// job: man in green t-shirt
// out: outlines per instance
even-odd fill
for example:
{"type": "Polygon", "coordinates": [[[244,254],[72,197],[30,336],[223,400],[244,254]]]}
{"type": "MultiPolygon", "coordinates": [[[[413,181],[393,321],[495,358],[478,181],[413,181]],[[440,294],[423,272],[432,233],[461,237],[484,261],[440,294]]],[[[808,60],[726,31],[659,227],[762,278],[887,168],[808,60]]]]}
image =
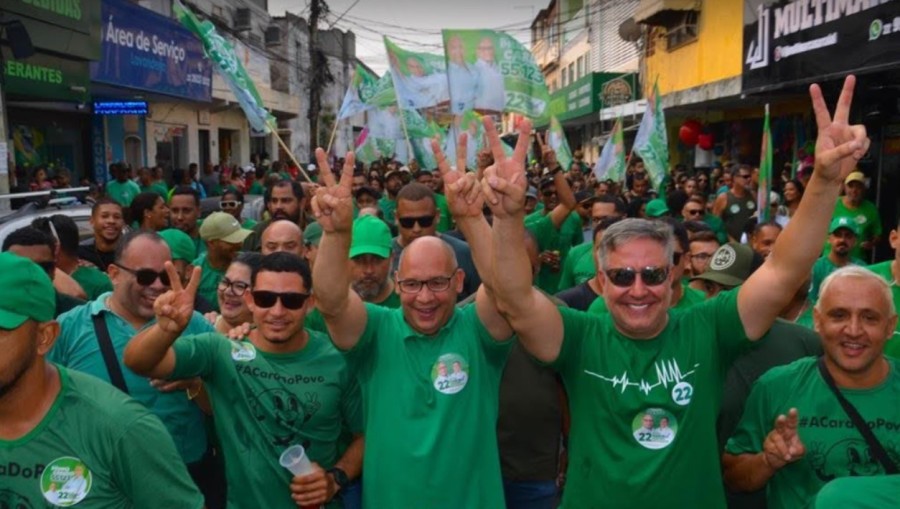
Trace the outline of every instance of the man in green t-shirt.
{"type": "Polygon", "coordinates": [[[822,283],[827,276],[839,268],[850,264],[865,265],[863,261],[856,258],[851,254],[859,239],[859,227],[853,220],[846,217],[834,217],[831,222],[829,229],[828,243],[831,248],[829,252],[819,258],[813,266],[809,296],[810,300],[814,303],[818,300],[819,292],[822,283]]]}
{"type": "MultiPolygon", "coordinates": [[[[493,293],[497,305],[528,352],[559,371],[568,391],[571,415],[570,456],[562,507],[653,507],[662,503],[674,507],[725,508],[715,428],[725,374],[736,357],[767,331],[803,281],[827,228],[828,218],[819,213],[836,199],[842,179],[869,148],[864,127],[847,125],[855,78],[849,77],[832,121],[818,85],[810,87],[818,126],[815,170],[802,203],[764,265],[739,288],[682,311],[670,310],[674,243],[670,226],[657,222],[629,218],[609,227],[601,240],[598,272],[603,274],[603,295],[610,312],[603,317],[558,307],[528,284],[529,263],[522,249],[525,184],[524,149],[508,159],[495,149],[495,165],[485,171],[483,186],[494,216],[493,235],[493,293]],[[657,426],[664,417],[671,432],[634,435],[648,414],[657,426]],[[615,457],[614,469],[603,462],[615,457]]],[[[520,141],[528,137],[529,122],[519,124],[520,141]]],[[[497,137],[489,121],[485,124],[492,142],[497,137]]]]}
{"type": "Polygon", "coordinates": [[[218,305],[217,292],[218,285],[229,265],[233,262],[241,248],[244,241],[252,232],[242,228],[237,219],[225,212],[212,212],[202,223],[199,229],[199,233],[206,246],[205,252],[192,262],[192,266],[202,268],[198,294],[212,304],[215,311],[219,311],[218,305]]]}
{"type": "MultiPolygon", "coordinates": [[[[297,507],[343,507],[333,496],[352,479],[358,477],[362,462],[361,409],[357,384],[344,359],[324,334],[304,328],[305,317],[315,304],[308,285],[311,280],[308,264],[295,254],[280,252],[264,256],[251,275],[251,290],[243,294],[256,327],[241,341],[231,341],[217,333],[181,336],[192,316],[193,300],[200,283],[200,270],[196,268],[186,287],[173,281],[172,290],[157,298],[155,324],[141,331],[126,348],[126,365],[135,372],[152,378],[175,379],[201,376],[212,403],[215,427],[224,455],[229,507],[287,509],[297,507]],[[294,476],[278,463],[282,452],[292,445],[302,445],[313,466],[312,472],[294,476]],[[356,436],[343,456],[339,456],[338,443],[344,423],[356,436]]],[[[174,267],[168,263],[165,270],[174,278],[174,267]]]]}
{"type": "Polygon", "coordinates": [[[203,498],[190,478],[169,435],[158,419],[129,397],[95,378],[57,366],[44,360],[61,329],[54,320],[54,291],[48,276],[35,263],[9,252],[0,256],[0,285],[20,291],[0,293],[0,340],[3,344],[3,354],[0,358],[0,416],[0,456],[2,463],[0,490],[0,506],[13,508],[64,507],[68,506],[108,508],[112,507],[198,509],[204,506],[203,498]]]}
{"type": "Polygon", "coordinates": [[[188,186],[180,186],[175,188],[169,202],[171,227],[177,228],[189,235],[194,242],[195,246],[195,257],[199,256],[205,252],[206,247],[199,233],[199,224],[201,199],[198,191],[188,186]]]}
{"type": "MultiPolygon", "coordinates": [[[[403,177],[399,168],[393,167],[385,173],[384,187],[385,195],[379,200],[378,205],[383,213],[384,220],[390,224],[394,224],[397,205],[397,196],[404,184],[403,177]]],[[[404,167],[403,168],[406,172],[410,171],[404,167]]]]}
{"type": "Polygon", "coordinates": [[[766,487],[769,509],[783,509],[809,506],[825,483],[840,477],[878,476],[890,472],[890,465],[883,464],[846,412],[833,391],[839,391],[861,416],[866,426],[885,450],[889,462],[896,462],[900,452],[895,442],[897,425],[900,421],[900,364],[883,355],[884,346],[893,333],[897,320],[890,290],[886,281],[863,267],[849,266],[837,270],[825,280],[815,311],[815,326],[822,338],[824,356],[819,359],[808,357],[769,371],[754,384],[738,427],[728,442],[723,456],[724,478],[730,488],[741,491],[757,490],[766,487]],[[834,390],[824,380],[826,375],[833,380],[834,390]]]}
{"type": "Polygon", "coordinates": [[[596,270],[594,259],[594,249],[596,245],[597,225],[608,219],[619,219],[625,216],[626,211],[624,202],[619,198],[607,195],[601,195],[593,198],[590,207],[591,236],[584,243],[574,246],[569,252],[564,261],[557,291],[561,292],[586,282],[595,276],[596,270]]]}
{"type": "Polygon", "coordinates": [[[129,207],[132,201],[141,191],[139,186],[130,177],[130,168],[124,163],[113,163],[110,167],[110,172],[115,180],[111,181],[106,184],[106,194],[115,201],[124,207],[129,207]]]}
{"type": "MultiPolygon", "coordinates": [[[[873,248],[880,242],[882,233],[882,225],[878,209],[871,201],[865,199],[866,187],[866,176],[860,171],[854,171],[844,179],[844,187],[845,193],[835,202],[833,218],[846,218],[856,223],[859,230],[857,243],[851,251],[851,256],[863,259],[867,259],[873,248]]],[[[828,253],[830,246],[826,246],[824,254],[828,253]]]]}
{"type": "Polygon", "coordinates": [[[261,246],[261,235],[271,222],[279,220],[290,220],[299,226],[303,225],[303,211],[306,206],[306,201],[303,187],[299,182],[287,180],[281,180],[266,188],[264,194],[264,202],[269,219],[256,224],[251,235],[245,240],[243,250],[260,252],[261,246]]]}
{"type": "MultiPolygon", "coordinates": [[[[393,310],[364,302],[351,288],[351,276],[347,261],[352,240],[352,200],[350,190],[353,168],[353,153],[347,155],[339,184],[335,183],[323,151],[316,151],[324,182],[311,204],[324,233],[319,248],[319,258],[330,261],[314,265],[314,292],[334,345],[344,353],[353,372],[359,377],[366,416],[366,447],[363,482],[363,506],[377,508],[422,507],[502,508],[504,500],[495,430],[500,379],[511,344],[511,331],[494,306],[484,285],[476,292],[475,303],[458,309],[455,305],[466,275],[460,269],[453,249],[440,239],[429,235],[414,240],[403,249],[395,277],[402,307],[393,310]]],[[[482,213],[483,202],[473,173],[452,172],[436,141],[432,145],[446,184],[448,203],[456,223],[482,257],[473,261],[479,271],[488,270],[490,228],[482,213]]],[[[465,139],[457,147],[457,168],[465,167],[465,139]]]]}
{"type": "Polygon", "coordinates": [[[415,175],[415,181],[428,187],[433,191],[436,204],[440,214],[436,229],[440,233],[448,231],[452,228],[452,217],[450,213],[446,197],[442,194],[438,192],[437,186],[435,183],[436,179],[430,170],[418,170],[415,175]]]}
{"type": "MultiPolygon", "coordinates": [[[[889,235],[890,246],[895,250],[894,258],[868,267],[872,271],[885,279],[890,284],[893,295],[895,310],[900,314],[900,222],[898,222],[898,227],[892,230],[889,235]]],[[[893,340],[888,342],[885,348],[885,354],[900,360],[900,323],[898,323],[893,336],[893,340]]]]}

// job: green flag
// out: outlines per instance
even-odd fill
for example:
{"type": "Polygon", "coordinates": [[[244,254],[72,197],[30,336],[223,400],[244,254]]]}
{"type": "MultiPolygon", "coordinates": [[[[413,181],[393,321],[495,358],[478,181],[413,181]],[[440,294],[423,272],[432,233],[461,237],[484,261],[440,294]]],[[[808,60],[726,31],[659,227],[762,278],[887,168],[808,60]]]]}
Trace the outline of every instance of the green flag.
{"type": "Polygon", "coordinates": [[[555,151],[557,160],[565,172],[569,171],[573,160],[572,154],[567,142],[564,132],[561,125],[554,115],[550,120],[550,124],[547,141],[552,149],[555,151]]]}
{"type": "Polygon", "coordinates": [[[355,72],[344,98],[342,105],[337,116],[337,120],[341,120],[355,115],[368,110],[374,107],[367,101],[375,92],[379,79],[360,64],[357,64],[355,72]]]}
{"type": "Polygon", "coordinates": [[[237,99],[249,122],[253,129],[259,132],[269,133],[275,119],[265,108],[262,100],[254,84],[236,55],[232,45],[216,31],[215,26],[209,21],[201,21],[186,7],[179,0],[175,0],[173,4],[174,13],[182,25],[199,38],[203,45],[205,54],[211,61],[237,99]]]}
{"type": "Polygon", "coordinates": [[[624,138],[622,124],[622,118],[619,117],[614,126],[609,139],[603,147],[601,154],[594,167],[593,171],[598,182],[604,180],[611,180],[615,182],[621,182],[625,180],[625,171],[626,167],[625,158],[624,138]]]}
{"type": "Polygon", "coordinates": [[[657,81],[654,85],[653,95],[648,100],[647,108],[641,121],[632,150],[640,156],[649,175],[654,188],[659,188],[668,172],[669,157],[667,135],[663,108],[657,81]]]}
{"type": "Polygon", "coordinates": [[[771,220],[770,202],[773,162],[773,146],[771,136],[769,108],[768,102],[765,107],[765,114],[762,138],[757,195],[757,207],[760,224],[771,220]]]}
{"type": "Polygon", "coordinates": [[[384,42],[389,62],[390,71],[398,105],[403,109],[418,109],[436,106],[449,101],[447,77],[444,60],[441,56],[411,51],[402,49],[384,36],[384,42]]]}

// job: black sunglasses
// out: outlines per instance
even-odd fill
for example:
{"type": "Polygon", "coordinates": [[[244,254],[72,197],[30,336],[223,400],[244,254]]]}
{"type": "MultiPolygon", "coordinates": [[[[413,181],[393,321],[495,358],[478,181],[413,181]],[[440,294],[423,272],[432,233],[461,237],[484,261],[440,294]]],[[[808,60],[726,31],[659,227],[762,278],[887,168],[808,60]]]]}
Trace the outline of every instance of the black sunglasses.
{"type": "Polygon", "coordinates": [[[116,266],[135,276],[138,284],[142,286],[150,286],[158,279],[164,286],[169,287],[170,285],[170,281],[168,273],[164,270],[164,271],[157,272],[150,269],[133,269],[120,265],[116,264],[116,266]]]}
{"type": "Polygon", "coordinates": [[[279,299],[285,309],[294,310],[300,309],[311,295],[310,293],[287,292],[281,293],[261,290],[251,292],[255,305],[261,308],[270,308],[275,306],[279,299]]]}
{"type": "Polygon", "coordinates": [[[434,222],[435,218],[434,216],[421,216],[419,217],[411,217],[397,218],[398,221],[401,227],[406,228],[413,228],[417,222],[422,228],[427,228],[431,226],[434,222]]]}
{"type": "Polygon", "coordinates": [[[628,268],[607,269],[605,272],[612,284],[618,287],[628,287],[633,285],[639,273],[644,284],[648,286],[657,286],[662,284],[667,280],[669,272],[669,267],[646,267],[638,271],[630,267],[628,268]]]}

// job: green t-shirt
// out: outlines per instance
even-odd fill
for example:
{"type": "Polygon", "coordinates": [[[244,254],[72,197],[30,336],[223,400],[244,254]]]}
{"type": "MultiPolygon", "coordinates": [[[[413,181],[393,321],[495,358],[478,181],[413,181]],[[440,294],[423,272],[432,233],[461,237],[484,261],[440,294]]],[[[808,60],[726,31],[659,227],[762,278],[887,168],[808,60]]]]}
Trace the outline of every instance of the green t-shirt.
{"type": "Polygon", "coordinates": [[[558,251],[560,259],[560,270],[555,272],[551,270],[549,266],[542,265],[535,281],[535,286],[547,293],[551,294],[557,291],[562,273],[562,269],[568,254],[572,247],[583,243],[583,235],[580,216],[574,212],[569,215],[557,230],[554,226],[549,214],[545,215],[539,210],[525,217],[525,227],[536,237],[539,252],[550,251],[558,251]]]}
{"type": "Polygon", "coordinates": [[[383,218],[387,224],[393,227],[395,224],[395,218],[397,203],[395,199],[390,199],[386,194],[378,201],[378,205],[383,213],[383,218]]]}
{"type": "MultiPolygon", "coordinates": [[[[812,503],[817,493],[827,482],[840,477],[854,477],[884,475],[882,467],[872,456],[866,443],[822,378],[817,367],[818,358],[809,357],[770,370],[756,382],[747,401],[743,415],[736,431],[727,443],[726,452],[735,455],[760,452],[764,441],[779,414],[786,414],[792,408],[797,408],[799,417],[798,434],[807,451],[803,458],[782,468],[767,483],[768,509],[791,509],[805,507],[812,503]]],[[[900,367],[895,360],[889,360],[891,365],[888,377],[880,386],[868,389],[841,389],[842,393],[866,421],[877,438],[895,458],[899,451],[896,444],[897,430],[900,426],[900,367]]]]}
{"type": "Polygon", "coordinates": [[[900,493],[900,475],[886,475],[884,476],[858,477],[847,477],[835,479],[824,486],[816,496],[814,509],[883,509],[900,507],[898,500],[898,493],[900,493]]]}
{"type": "Polygon", "coordinates": [[[709,213],[705,213],[703,220],[714,232],[720,244],[724,244],[728,242],[728,235],[725,229],[724,223],[720,217],[709,213]]]}
{"type": "Polygon", "coordinates": [[[594,261],[594,252],[592,243],[586,242],[573,247],[567,255],[563,264],[558,289],[559,292],[563,291],[583,283],[596,276],[596,267],[594,261]]]}
{"type": "Polygon", "coordinates": [[[134,181],[128,180],[124,182],[114,180],[106,183],[106,194],[112,199],[124,207],[129,207],[135,196],[136,196],[141,192],[140,187],[134,181]]]}
{"type": "Polygon", "coordinates": [[[215,311],[219,312],[219,306],[217,296],[217,292],[218,284],[225,275],[225,271],[219,270],[212,267],[208,261],[208,253],[204,253],[192,262],[193,265],[202,269],[199,286],[196,292],[209,302],[215,311]]]}
{"type": "Polygon", "coordinates": [[[256,179],[251,185],[249,190],[247,194],[254,195],[259,195],[261,196],[265,194],[265,187],[260,179],[256,179]]]}
{"type": "Polygon", "coordinates": [[[613,508],[674,507],[716,509],[725,507],[715,429],[725,375],[732,362],[749,345],[737,309],[737,291],[729,291],[684,310],[670,310],[668,325],[655,339],[633,340],[619,333],[609,318],[566,308],[559,308],[565,333],[559,356],[551,365],[560,372],[567,391],[571,415],[570,452],[566,486],[561,508],[609,507],[613,508]]]}
{"type": "MultiPolygon", "coordinates": [[[[304,326],[312,330],[328,334],[328,330],[323,317],[317,307],[312,309],[306,316],[304,326]]],[[[375,304],[379,306],[391,309],[400,308],[401,304],[399,294],[394,291],[382,302],[375,304]]]]}
{"type": "Polygon", "coordinates": [[[452,217],[446,197],[442,194],[434,193],[434,196],[437,207],[440,212],[440,219],[436,227],[436,232],[444,232],[449,231],[452,227],[452,217]]]}
{"type": "MultiPolygon", "coordinates": [[[[707,300],[704,293],[688,286],[684,283],[682,283],[683,294],[680,300],[672,309],[683,310],[703,302],[707,300]]],[[[602,295],[593,301],[587,312],[593,314],[603,315],[609,312],[605,300],[602,295]]]]}
{"type": "Polygon", "coordinates": [[[240,226],[244,229],[253,230],[253,228],[259,223],[255,220],[250,218],[246,218],[240,226]]]}
{"type": "MultiPolygon", "coordinates": [[[[812,268],[812,273],[810,287],[808,295],[810,302],[815,303],[818,301],[820,288],[826,277],[839,268],[831,261],[826,254],[817,259],[812,268]]],[[[850,264],[866,266],[865,262],[851,256],[850,264]]]]}
{"type": "Polygon", "coordinates": [[[366,447],[363,472],[363,506],[375,508],[425,508],[448,507],[471,508],[503,508],[504,502],[496,435],[500,378],[512,341],[494,341],[478,319],[474,305],[456,308],[448,323],[434,336],[419,336],[404,320],[402,310],[366,304],[367,320],[365,329],[357,345],[345,354],[352,371],[359,377],[366,419],[366,447]]]}
{"type": "Polygon", "coordinates": [[[350,375],[344,358],[331,343],[327,336],[307,329],[310,341],[300,351],[282,354],[268,353],[258,349],[248,339],[233,342],[216,333],[184,336],[174,343],[176,366],[171,378],[202,377],[213,407],[215,428],[224,453],[229,507],[251,508],[255,507],[295,509],[296,505],[290,496],[291,473],[279,464],[280,455],[290,445],[301,444],[311,460],[327,470],[338,460],[337,442],[344,422],[352,432],[362,432],[359,385],[350,375]]]}
{"type": "Polygon", "coordinates": [[[107,274],[94,267],[80,266],[70,275],[82,288],[86,293],[89,300],[93,300],[102,294],[113,290],[110,279],[107,274]]]}
{"type": "MultiPolygon", "coordinates": [[[[894,279],[891,269],[892,259],[884,262],[868,266],[869,269],[883,278],[890,283],[893,296],[893,300],[896,312],[900,315],[900,283],[894,279]]],[[[886,342],[884,350],[885,354],[894,358],[900,360],[900,320],[898,320],[893,337],[886,342]]]]}
{"type": "MultiPolygon", "coordinates": [[[[863,200],[859,207],[851,210],[845,206],[842,197],[839,197],[835,205],[832,221],[844,217],[851,219],[856,223],[861,233],[854,248],[851,251],[851,256],[857,258],[866,258],[866,253],[861,246],[862,243],[882,234],[882,227],[880,218],[877,207],[870,200],[863,200]]],[[[827,242],[822,255],[830,254],[831,246],[827,242]]]]}
{"type": "MultiPolygon", "coordinates": [[[[48,360],[74,370],[89,374],[109,383],[109,374],[101,352],[92,321],[93,315],[102,314],[109,330],[113,347],[120,365],[125,383],[131,396],[146,407],[160,419],[169,431],[185,463],[194,463],[202,458],[208,447],[202,412],[192,401],[188,400],[184,391],[163,393],[150,385],[149,379],[135,374],[122,363],[123,353],[128,341],[139,332],[122,318],[109,310],[105,302],[112,293],[107,293],[58,317],[61,333],[47,356],[48,360]]],[[[213,331],[213,327],[200,314],[195,311],[184,334],[196,334],[213,331]]],[[[155,324],[154,318],[145,327],[155,324]]]]}
{"type": "Polygon", "coordinates": [[[198,509],[204,506],[204,499],[192,481],[166,430],[157,418],[128,396],[95,378],[59,366],[60,391],[47,413],[37,425],[23,437],[12,441],[0,440],[0,507],[13,508],[75,507],[89,509],[173,508],[178,509],[198,509]]]}
{"type": "Polygon", "coordinates": [[[164,200],[168,201],[169,195],[168,197],[169,190],[164,183],[158,181],[152,183],[148,186],[140,186],[140,190],[142,193],[147,192],[154,192],[161,196],[164,200]]]}

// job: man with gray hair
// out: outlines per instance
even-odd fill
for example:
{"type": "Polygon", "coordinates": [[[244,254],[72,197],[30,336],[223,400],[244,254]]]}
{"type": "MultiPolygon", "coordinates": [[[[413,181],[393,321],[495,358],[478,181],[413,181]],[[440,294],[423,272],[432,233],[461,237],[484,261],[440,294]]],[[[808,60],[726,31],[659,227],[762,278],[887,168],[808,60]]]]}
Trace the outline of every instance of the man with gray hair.
{"type": "MultiPolygon", "coordinates": [[[[767,488],[768,508],[773,509],[805,507],[813,502],[818,492],[830,481],[837,478],[897,474],[900,449],[895,440],[897,427],[900,423],[900,363],[884,356],[884,345],[892,335],[898,319],[889,285],[883,278],[863,267],[847,266],[832,273],[823,282],[821,296],[814,309],[815,328],[821,334],[824,357],[807,357],[769,371],[755,383],[736,431],[728,442],[723,459],[725,483],[732,489],[747,491],[767,488]]],[[[861,491],[856,496],[873,496],[861,491]]]]}
{"type": "MultiPolygon", "coordinates": [[[[559,370],[570,397],[571,421],[570,454],[563,507],[650,507],[664,501],[672,507],[725,508],[715,427],[724,375],[737,356],[765,334],[810,271],[826,231],[828,218],[819,213],[836,201],[842,178],[851,171],[870,145],[864,127],[848,125],[855,77],[847,78],[833,120],[818,85],[810,88],[818,129],[815,171],[802,203],[764,265],[739,288],[682,311],[670,311],[674,242],[671,228],[666,223],[629,218],[608,228],[601,241],[598,273],[602,273],[602,291],[610,314],[603,317],[555,306],[547,297],[530,287],[530,265],[523,251],[526,141],[531,127],[527,121],[519,125],[520,142],[510,159],[505,156],[492,120],[484,121],[496,163],[485,171],[482,187],[493,214],[493,295],[497,307],[531,355],[559,370]],[[665,418],[671,433],[636,433],[648,413],[658,422],[665,418]],[[602,463],[616,457],[615,469],[602,463]]],[[[734,262],[725,257],[712,263],[723,266],[734,262]]]]}

